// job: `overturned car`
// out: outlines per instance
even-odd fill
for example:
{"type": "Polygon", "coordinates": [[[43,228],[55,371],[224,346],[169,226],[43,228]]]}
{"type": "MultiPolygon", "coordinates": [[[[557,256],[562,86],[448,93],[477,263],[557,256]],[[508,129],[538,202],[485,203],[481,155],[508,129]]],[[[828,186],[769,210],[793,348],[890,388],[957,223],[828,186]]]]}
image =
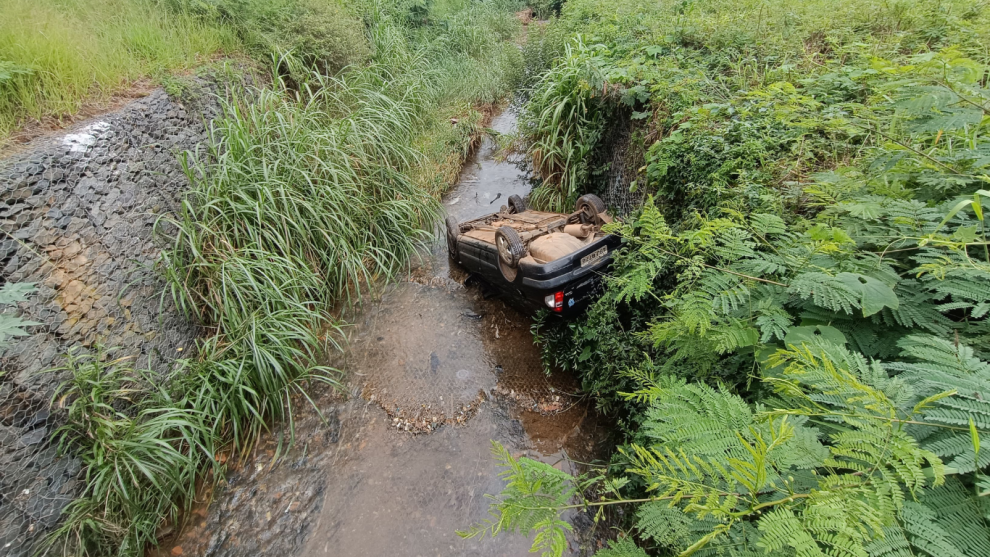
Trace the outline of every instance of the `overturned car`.
{"type": "Polygon", "coordinates": [[[573,214],[563,214],[528,210],[523,199],[515,195],[509,197],[508,204],[498,212],[464,222],[448,217],[446,221],[446,239],[450,256],[464,267],[501,291],[531,309],[546,308],[557,314],[566,315],[579,312],[601,293],[603,273],[611,263],[613,254],[620,244],[619,237],[601,232],[601,226],[610,221],[603,202],[596,195],[588,194],[578,199],[573,214]]]}

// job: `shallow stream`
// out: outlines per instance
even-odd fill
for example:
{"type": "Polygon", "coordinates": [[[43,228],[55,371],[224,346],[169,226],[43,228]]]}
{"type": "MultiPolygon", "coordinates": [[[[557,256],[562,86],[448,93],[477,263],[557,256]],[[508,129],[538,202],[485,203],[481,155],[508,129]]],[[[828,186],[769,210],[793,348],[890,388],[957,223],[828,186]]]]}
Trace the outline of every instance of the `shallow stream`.
{"type": "MultiPolygon", "coordinates": [[[[348,344],[341,363],[349,396],[327,392],[314,398],[325,420],[302,401],[295,410],[295,443],[286,454],[279,454],[277,436],[265,436],[251,459],[237,466],[211,502],[199,504],[178,537],[158,551],[170,555],[314,557],[319,556],[527,556],[530,540],[505,534],[493,540],[462,539],[455,533],[489,517],[487,493],[497,493],[503,485],[490,452],[492,439],[503,444],[516,456],[530,456],[569,470],[573,461],[587,461],[597,454],[608,433],[586,401],[576,397],[577,383],[564,373],[545,375],[530,332],[531,318],[521,315],[498,299],[486,299],[478,285],[464,286],[466,273],[450,263],[440,243],[412,265],[406,278],[386,288],[380,299],[365,303],[349,317],[348,344]]],[[[444,198],[445,209],[461,221],[495,211],[512,194],[526,195],[530,186],[518,162],[494,160],[495,144],[487,138],[464,167],[457,184],[444,198]]],[[[514,129],[515,113],[508,111],[495,118],[492,127],[502,133],[514,129]]],[[[579,536],[571,541],[571,555],[581,555],[579,536]]],[[[573,515],[579,531],[589,522],[583,515],[573,515]]]]}

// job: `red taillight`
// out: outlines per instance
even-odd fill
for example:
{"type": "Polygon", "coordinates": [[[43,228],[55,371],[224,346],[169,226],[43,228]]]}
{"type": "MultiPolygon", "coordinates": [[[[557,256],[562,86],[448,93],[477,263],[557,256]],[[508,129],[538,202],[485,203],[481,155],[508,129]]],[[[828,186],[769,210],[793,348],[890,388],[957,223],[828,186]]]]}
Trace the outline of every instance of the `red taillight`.
{"type": "Polygon", "coordinates": [[[563,304],[563,294],[562,290],[554,293],[554,306],[553,310],[556,312],[562,312],[563,304]]]}

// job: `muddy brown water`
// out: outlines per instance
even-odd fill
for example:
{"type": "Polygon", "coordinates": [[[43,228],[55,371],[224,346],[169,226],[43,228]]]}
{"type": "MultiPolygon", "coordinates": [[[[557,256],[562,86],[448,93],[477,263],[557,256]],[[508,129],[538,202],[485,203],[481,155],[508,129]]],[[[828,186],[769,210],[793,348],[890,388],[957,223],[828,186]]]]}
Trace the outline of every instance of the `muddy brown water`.
{"type": "MultiPolygon", "coordinates": [[[[527,556],[531,539],[505,534],[493,539],[462,539],[455,533],[489,517],[488,493],[497,493],[504,486],[491,453],[491,441],[502,443],[516,456],[529,456],[573,472],[576,461],[590,461],[605,444],[607,432],[585,400],[576,396],[577,381],[563,373],[545,374],[530,332],[531,320],[496,298],[487,300],[478,286],[465,287],[466,272],[450,263],[440,242],[412,264],[407,277],[386,289],[380,299],[365,303],[349,317],[348,344],[341,361],[348,393],[324,392],[314,398],[320,414],[302,402],[296,407],[295,441],[290,450],[280,450],[277,434],[264,437],[252,457],[229,474],[227,485],[197,507],[178,536],[155,552],[164,555],[316,557],[327,556],[527,556]]],[[[514,161],[498,162],[493,158],[495,145],[487,138],[462,170],[458,184],[443,198],[447,211],[462,221],[497,210],[513,194],[525,195],[530,188],[524,173],[514,161]]],[[[516,116],[509,110],[496,118],[491,126],[502,132],[512,131],[516,116]]],[[[587,532],[587,517],[572,514],[578,532],[587,532]]],[[[573,537],[569,554],[580,555],[583,535],[573,537]]]]}

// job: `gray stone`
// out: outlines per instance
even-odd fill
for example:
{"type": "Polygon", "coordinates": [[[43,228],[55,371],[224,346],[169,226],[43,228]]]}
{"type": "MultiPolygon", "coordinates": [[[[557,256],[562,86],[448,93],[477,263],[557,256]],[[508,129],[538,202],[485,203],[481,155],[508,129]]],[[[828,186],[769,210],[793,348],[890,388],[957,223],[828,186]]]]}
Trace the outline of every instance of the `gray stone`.
{"type": "Polygon", "coordinates": [[[28,429],[34,428],[38,426],[47,424],[50,418],[50,414],[48,410],[41,410],[32,416],[23,426],[28,429]]]}
{"type": "Polygon", "coordinates": [[[22,436],[19,440],[20,443],[26,446],[30,446],[40,444],[46,440],[48,431],[46,427],[35,429],[22,436]]]}
{"type": "Polygon", "coordinates": [[[62,169],[54,168],[55,169],[50,169],[43,173],[43,178],[49,180],[54,183],[54,182],[58,182],[64,179],[65,173],[62,169]]]}
{"type": "Polygon", "coordinates": [[[10,206],[5,210],[0,213],[0,217],[12,217],[18,214],[25,209],[29,207],[26,203],[17,203],[10,206]]]}
{"type": "Polygon", "coordinates": [[[4,259],[16,252],[19,246],[17,243],[12,240],[5,240],[0,242],[0,259],[4,259]]]}
{"type": "Polygon", "coordinates": [[[12,192],[9,197],[6,201],[9,205],[17,202],[22,201],[34,194],[33,190],[31,188],[23,187],[12,192]]]}
{"type": "Polygon", "coordinates": [[[11,450],[24,447],[18,443],[19,438],[23,435],[23,431],[19,428],[16,428],[0,424],[0,450],[11,450]]]}
{"type": "Polygon", "coordinates": [[[103,211],[95,210],[90,212],[88,216],[90,220],[93,224],[97,226],[101,226],[106,221],[106,217],[103,211]]]}

